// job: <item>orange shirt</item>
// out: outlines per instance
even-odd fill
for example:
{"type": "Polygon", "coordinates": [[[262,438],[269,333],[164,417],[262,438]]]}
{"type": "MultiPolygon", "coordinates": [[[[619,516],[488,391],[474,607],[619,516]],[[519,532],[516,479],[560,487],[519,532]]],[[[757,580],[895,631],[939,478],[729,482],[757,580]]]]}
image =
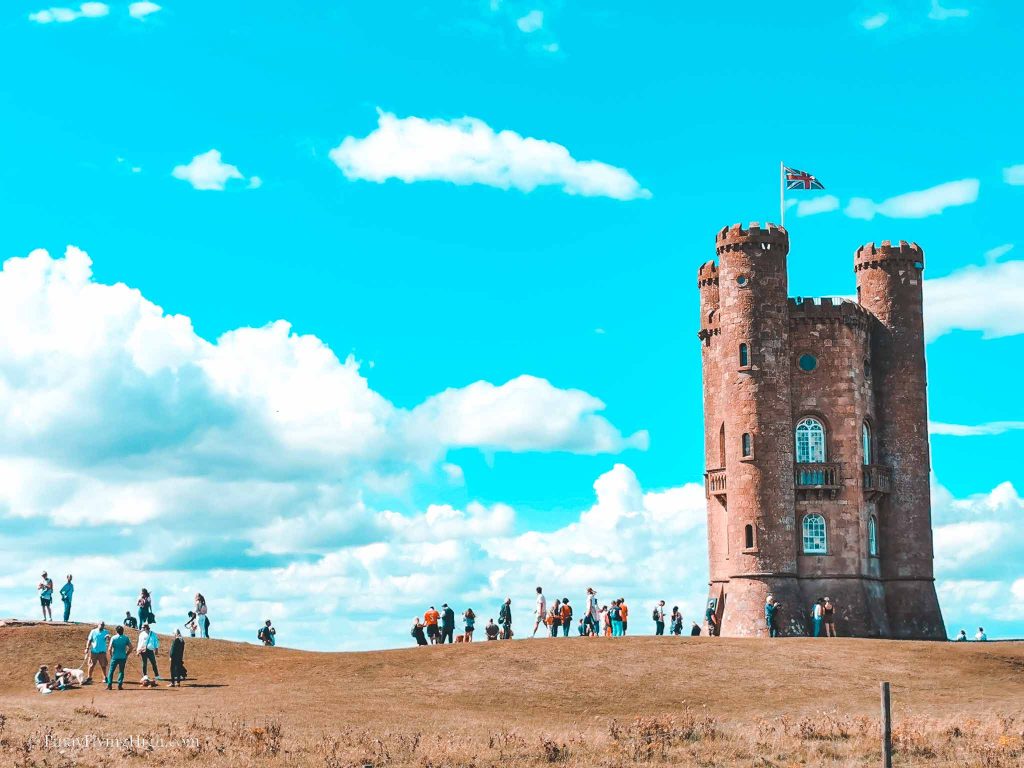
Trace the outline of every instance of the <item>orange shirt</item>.
{"type": "Polygon", "coordinates": [[[620,613],[622,621],[627,621],[628,617],[628,607],[624,602],[620,606],[620,613]]]}
{"type": "Polygon", "coordinates": [[[428,610],[424,615],[424,623],[429,626],[432,625],[437,625],[440,618],[439,612],[435,610],[432,611],[428,610]]]}
{"type": "Polygon", "coordinates": [[[571,607],[567,604],[563,603],[561,609],[561,617],[563,621],[569,620],[571,617],[571,607]]]}

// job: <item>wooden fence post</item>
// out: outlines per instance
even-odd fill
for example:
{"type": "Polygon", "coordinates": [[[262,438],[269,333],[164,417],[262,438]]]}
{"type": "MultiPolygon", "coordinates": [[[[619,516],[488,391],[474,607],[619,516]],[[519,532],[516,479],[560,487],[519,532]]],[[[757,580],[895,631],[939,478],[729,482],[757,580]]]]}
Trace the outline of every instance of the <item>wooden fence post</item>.
{"type": "Polygon", "coordinates": [[[891,717],[890,682],[881,682],[881,715],[882,737],[882,768],[892,768],[892,730],[891,717]]]}

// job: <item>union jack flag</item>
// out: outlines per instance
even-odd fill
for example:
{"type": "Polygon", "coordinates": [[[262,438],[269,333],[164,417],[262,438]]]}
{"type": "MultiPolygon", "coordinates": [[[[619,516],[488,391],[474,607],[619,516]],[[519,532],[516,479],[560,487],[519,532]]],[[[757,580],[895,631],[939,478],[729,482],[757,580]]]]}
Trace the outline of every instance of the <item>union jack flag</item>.
{"type": "Polygon", "coordinates": [[[807,172],[787,167],[784,167],[786,183],[786,188],[790,190],[800,189],[804,190],[815,189],[825,189],[824,185],[815,177],[807,172]]]}

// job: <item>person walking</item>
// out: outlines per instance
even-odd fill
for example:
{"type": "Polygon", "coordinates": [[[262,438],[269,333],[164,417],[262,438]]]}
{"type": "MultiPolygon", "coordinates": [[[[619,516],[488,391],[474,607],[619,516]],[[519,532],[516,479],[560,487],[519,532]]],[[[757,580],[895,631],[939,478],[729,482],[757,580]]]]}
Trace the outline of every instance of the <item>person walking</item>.
{"type": "Polygon", "coordinates": [[[624,597],[619,597],[619,608],[621,616],[622,626],[622,630],[621,634],[624,636],[627,632],[628,628],[628,608],[624,597]]]}
{"type": "Polygon", "coordinates": [[[699,624],[695,621],[693,621],[690,633],[691,636],[700,636],[701,632],[701,628],[699,624]]]}
{"type": "Polygon", "coordinates": [[[682,632],[683,622],[683,617],[677,606],[673,606],[670,618],[669,626],[670,628],[670,633],[676,636],[680,636],[682,632]]]}
{"type": "Polygon", "coordinates": [[[824,613],[824,600],[820,598],[814,603],[812,610],[813,635],[816,639],[821,636],[824,613]]]}
{"type": "Polygon", "coordinates": [[[41,575],[41,580],[38,586],[43,621],[52,621],[52,607],[53,581],[44,570],[41,575]]]}
{"type": "Polygon", "coordinates": [[[417,615],[414,619],[411,630],[411,636],[415,639],[418,646],[427,646],[428,644],[424,630],[425,626],[417,615]]]}
{"type": "Polygon", "coordinates": [[[542,587],[538,586],[536,590],[537,595],[536,599],[535,616],[535,623],[532,636],[535,637],[539,625],[546,622],[548,615],[547,604],[546,599],[543,593],[542,587]]]}
{"type": "Polygon", "coordinates": [[[665,628],[665,601],[661,599],[652,611],[652,618],[655,623],[655,636],[663,636],[665,628]]]}
{"type": "Polygon", "coordinates": [[[450,644],[454,642],[453,633],[454,635],[455,617],[454,610],[450,608],[447,603],[442,604],[441,623],[441,627],[440,644],[447,642],[450,644]]]}
{"type": "Polygon", "coordinates": [[[194,600],[194,606],[195,620],[198,626],[202,638],[209,638],[209,630],[208,607],[205,597],[200,593],[196,593],[194,600]]]}
{"type": "Polygon", "coordinates": [[[596,592],[592,587],[588,587],[587,591],[586,606],[586,611],[584,615],[584,620],[590,636],[599,636],[599,610],[596,592]]]}
{"type": "Polygon", "coordinates": [[[826,637],[836,638],[835,619],[835,606],[829,596],[825,596],[823,606],[823,619],[826,637]]]}
{"type": "Polygon", "coordinates": [[[494,641],[498,639],[500,630],[499,626],[494,622],[493,618],[490,618],[485,626],[485,637],[487,641],[494,641]]]}
{"type": "Polygon", "coordinates": [[[464,623],[464,642],[472,642],[475,625],[475,614],[471,608],[467,608],[463,615],[464,623]]]}
{"type": "Polygon", "coordinates": [[[573,617],[573,611],[568,599],[567,597],[562,599],[560,609],[563,637],[568,637],[570,630],[573,617]]]}
{"type": "Polygon", "coordinates": [[[72,580],[72,575],[68,574],[66,578],[66,582],[61,588],[59,594],[64,605],[63,620],[66,624],[69,622],[71,610],[74,587],[72,580]]]}
{"type": "Polygon", "coordinates": [[[85,653],[87,672],[87,678],[90,684],[93,678],[93,668],[98,664],[105,679],[108,665],[107,647],[110,634],[102,620],[96,627],[90,631],[86,641],[85,653]]]}
{"type": "Polygon", "coordinates": [[[159,641],[156,633],[151,631],[148,622],[142,625],[138,638],[136,649],[136,654],[140,657],[143,678],[147,676],[148,665],[152,665],[154,680],[159,679],[159,674],[156,657],[159,647],[159,641]]]}
{"type": "Polygon", "coordinates": [[[167,687],[181,687],[181,683],[185,678],[185,670],[183,662],[185,647],[185,641],[181,633],[180,629],[175,629],[174,635],[171,644],[169,655],[170,655],[171,679],[167,687]]]}
{"type": "Polygon", "coordinates": [[[110,661],[110,665],[106,677],[106,689],[111,690],[115,669],[119,674],[117,684],[118,690],[122,690],[126,663],[131,643],[130,639],[125,635],[123,626],[116,626],[115,634],[110,638],[108,646],[110,661]]]}
{"type": "Polygon", "coordinates": [[[428,639],[430,644],[437,644],[439,635],[438,625],[440,620],[440,613],[436,610],[434,606],[430,606],[429,610],[424,613],[424,622],[428,639]]]}
{"type": "Polygon", "coordinates": [[[764,610],[766,627],[769,633],[769,637],[774,638],[779,636],[778,623],[778,610],[780,607],[780,602],[776,601],[773,594],[767,596],[764,610]]]}
{"type": "Polygon", "coordinates": [[[512,638],[512,625],[511,598],[507,597],[499,611],[499,624],[501,632],[501,639],[508,640],[512,638]]]}
{"type": "Polygon", "coordinates": [[[612,632],[612,637],[621,637],[623,633],[622,624],[621,610],[619,601],[616,598],[612,603],[609,609],[609,620],[611,624],[612,632]]]}
{"type": "Polygon", "coordinates": [[[150,593],[145,587],[140,590],[140,595],[137,601],[138,615],[138,626],[141,628],[146,625],[155,621],[155,617],[152,612],[152,599],[150,593]]]}
{"type": "Polygon", "coordinates": [[[260,639],[264,646],[276,646],[276,629],[272,626],[272,622],[268,619],[260,629],[257,634],[258,639],[260,639]]]}

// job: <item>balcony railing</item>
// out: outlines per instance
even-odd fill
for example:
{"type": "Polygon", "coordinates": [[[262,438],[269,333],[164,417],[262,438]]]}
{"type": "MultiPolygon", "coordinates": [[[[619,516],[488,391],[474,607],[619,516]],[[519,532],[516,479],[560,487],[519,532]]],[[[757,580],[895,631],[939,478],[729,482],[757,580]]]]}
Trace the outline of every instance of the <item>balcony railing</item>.
{"type": "Polygon", "coordinates": [[[871,498],[877,497],[878,495],[891,493],[892,484],[892,472],[891,468],[883,465],[873,465],[863,465],[862,470],[862,483],[863,489],[866,495],[871,498]]]}
{"type": "Polygon", "coordinates": [[[842,488],[842,481],[841,462],[824,462],[822,463],[799,463],[795,465],[795,487],[798,492],[828,492],[834,495],[842,488]]]}
{"type": "Polygon", "coordinates": [[[705,473],[705,481],[706,495],[709,499],[712,495],[725,497],[726,493],[727,482],[726,479],[726,470],[722,468],[707,470],[705,473]]]}

